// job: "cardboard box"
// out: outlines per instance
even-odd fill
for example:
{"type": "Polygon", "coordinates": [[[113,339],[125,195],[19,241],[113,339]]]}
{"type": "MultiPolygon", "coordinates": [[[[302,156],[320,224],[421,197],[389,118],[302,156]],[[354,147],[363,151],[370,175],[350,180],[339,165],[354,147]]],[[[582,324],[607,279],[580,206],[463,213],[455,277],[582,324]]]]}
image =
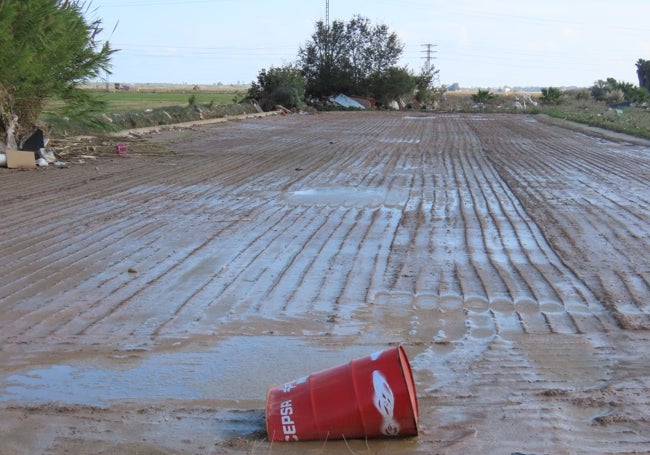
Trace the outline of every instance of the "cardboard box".
{"type": "Polygon", "coordinates": [[[6,162],[7,168],[20,169],[30,169],[36,167],[35,154],[31,151],[22,151],[7,149],[6,152],[6,162]]]}

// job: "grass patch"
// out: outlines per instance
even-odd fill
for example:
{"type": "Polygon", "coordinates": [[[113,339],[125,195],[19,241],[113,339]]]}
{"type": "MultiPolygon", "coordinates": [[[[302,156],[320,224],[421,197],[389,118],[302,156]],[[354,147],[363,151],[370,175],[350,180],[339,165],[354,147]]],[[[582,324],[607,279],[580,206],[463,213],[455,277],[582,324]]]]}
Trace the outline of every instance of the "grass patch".
{"type": "Polygon", "coordinates": [[[129,91],[109,92],[94,92],[98,99],[105,101],[108,105],[109,112],[118,114],[136,111],[144,111],[150,109],[155,109],[173,106],[188,106],[190,98],[194,99],[196,104],[205,106],[231,104],[238,102],[243,98],[244,92],[219,93],[215,92],[190,91],[188,92],[183,91],[177,92],[166,91],[140,92],[129,91]]]}
{"type": "Polygon", "coordinates": [[[255,112],[254,106],[246,103],[239,104],[246,94],[246,89],[230,87],[196,90],[189,88],[148,87],[136,89],[111,91],[93,89],[87,89],[106,104],[104,111],[97,113],[96,117],[104,127],[85,125],[62,116],[59,110],[63,105],[62,101],[55,99],[49,101],[40,120],[46,124],[50,135],[58,137],[89,134],[135,128],[155,126],[250,113],[255,112]]]}
{"type": "Polygon", "coordinates": [[[540,113],[544,113],[552,117],[559,118],[609,130],[645,138],[650,139],[650,110],[644,107],[635,107],[609,108],[605,103],[593,101],[573,103],[568,103],[558,106],[538,108],[540,113]]]}
{"type": "Polygon", "coordinates": [[[537,106],[527,103],[525,110],[518,111],[514,106],[516,100],[523,101],[523,93],[496,93],[493,98],[486,102],[476,103],[471,92],[448,92],[444,98],[436,105],[436,110],[444,112],[477,112],[543,114],[592,126],[650,139],[650,110],[646,105],[612,108],[605,102],[584,96],[584,90],[563,92],[558,100],[559,104],[545,104],[541,102],[542,94],[538,93],[531,94],[533,100],[537,102],[537,106]]]}

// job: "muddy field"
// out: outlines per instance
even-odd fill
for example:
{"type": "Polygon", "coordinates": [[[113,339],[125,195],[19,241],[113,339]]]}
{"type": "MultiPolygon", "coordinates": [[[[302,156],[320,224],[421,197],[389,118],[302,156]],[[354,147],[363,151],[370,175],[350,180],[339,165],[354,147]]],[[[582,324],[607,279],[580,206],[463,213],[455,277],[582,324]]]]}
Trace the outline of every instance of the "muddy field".
{"type": "Polygon", "coordinates": [[[272,117],[163,133],[131,144],[129,157],[103,155],[82,165],[73,160],[67,169],[0,170],[0,454],[468,454],[624,454],[650,452],[650,145],[639,141],[571,129],[534,115],[433,115],[422,113],[332,113],[272,117]],[[265,435],[264,409],[267,388],[399,344],[403,345],[411,360],[420,408],[420,436],[410,439],[269,444],[265,435]]]}

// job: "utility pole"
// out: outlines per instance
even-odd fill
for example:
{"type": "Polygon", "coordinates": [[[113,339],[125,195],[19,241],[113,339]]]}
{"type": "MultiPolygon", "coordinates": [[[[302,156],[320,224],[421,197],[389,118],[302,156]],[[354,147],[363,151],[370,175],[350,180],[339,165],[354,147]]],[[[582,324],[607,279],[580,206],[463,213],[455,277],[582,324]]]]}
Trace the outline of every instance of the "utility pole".
{"type": "Polygon", "coordinates": [[[329,4],[329,0],[326,0],[326,17],[325,24],[326,22],[326,27],[329,31],[329,15],[330,17],[329,11],[330,13],[329,4]]]}
{"type": "Polygon", "coordinates": [[[432,61],[432,60],[436,58],[432,55],[437,52],[433,48],[437,46],[436,44],[423,44],[422,46],[427,48],[423,51],[421,52],[425,53],[424,60],[425,58],[425,69],[427,72],[431,69],[432,61]]]}

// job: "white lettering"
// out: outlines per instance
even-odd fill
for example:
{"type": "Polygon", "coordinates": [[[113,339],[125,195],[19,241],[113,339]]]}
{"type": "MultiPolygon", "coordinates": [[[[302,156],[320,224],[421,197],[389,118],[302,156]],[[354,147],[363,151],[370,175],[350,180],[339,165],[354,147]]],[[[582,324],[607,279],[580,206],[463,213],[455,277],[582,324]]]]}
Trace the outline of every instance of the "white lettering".
{"type": "Polygon", "coordinates": [[[394,412],[395,400],[393,392],[384,376],[379,371],[375,370],[372,374],[373,380],[374,398],[373,403],[383,418],[382,433],[388,436],[393,436],[398,434],[400,430],[400,425],[394,420],[394,412]]]}
{"type": "Polygon", "coordinates": [[[283,391],[283,392],[287,393],[291,391],[292,389],[296,387],[296,386],[294,382],[289,382],[291,383],[285,383],[282,389],[283,391]]]}
{"type": "Polygon", "coordinates": [[[280,409],[281,421],[283,433],[285,437],[285,441],[298,441],[298,437],[296,436],[297,430],[294,422],[291,416],[292,416],[294,412],[292,404],[292,400],[286,400],[280,404],[280,409]]]}

